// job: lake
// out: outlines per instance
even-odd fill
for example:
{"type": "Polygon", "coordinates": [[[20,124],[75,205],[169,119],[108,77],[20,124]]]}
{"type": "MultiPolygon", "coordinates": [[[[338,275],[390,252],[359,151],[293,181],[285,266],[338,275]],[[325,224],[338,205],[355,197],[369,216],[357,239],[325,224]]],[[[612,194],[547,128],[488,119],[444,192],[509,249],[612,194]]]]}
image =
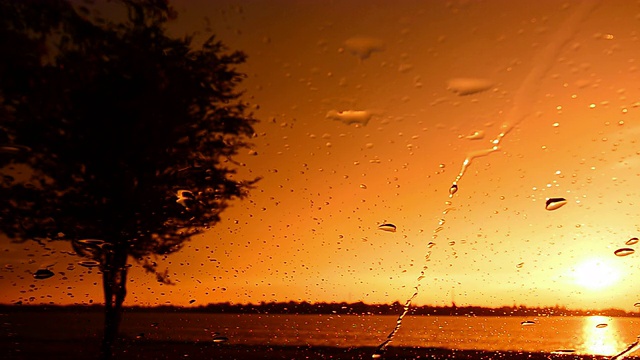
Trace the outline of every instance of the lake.
{"type": "MultiPolygon", "coordinates": [[[[613,355],[632,343],[640,333],[640,318],[591,316],[583,317],[525,317],[406,316],[400,329],[391,346],[416,347],[431,347],[496,351],[552,352],[562,350],[572,350],[580,354],[613,355]]],[[[124,336],[131,338],[143,338],[147,340],[201,342],[217,341],[240,345],[268,345],[352,347],[374,347],[381,343],[394,327],[397,317],[390,315],[294,315],[270,314],[157,313],[129,312],[124,314],[121,331],[124,336]]],[[[24,339],[73,340],[98,337],[101,332],[102,314],[94,312],[82,313],[50,312],[19,312],[0,315],[0,336],[24,339]]]]}

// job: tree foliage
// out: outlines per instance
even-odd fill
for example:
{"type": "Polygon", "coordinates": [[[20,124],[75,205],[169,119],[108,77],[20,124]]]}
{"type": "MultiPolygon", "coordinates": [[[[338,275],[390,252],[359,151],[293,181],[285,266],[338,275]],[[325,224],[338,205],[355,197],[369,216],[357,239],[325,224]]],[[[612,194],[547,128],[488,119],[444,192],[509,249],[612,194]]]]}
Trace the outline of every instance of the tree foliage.
{"type": "Polygon", "coordinates": [[[2,31],[12,32],[4,40],[24,43],[20,47],[5,47],[13,50],[1,70],[1,117],[2,165],[26,164],[30,170],[27,178],[20,181],[7,172],[2,180],[1,230],[13,239],[24,240],[37,238],[63,240],[100,239],[115,245],[125,241],[128,254],[138,258],[151,254],[167,254],[179,249],[184,240],[216,223],[228,199],[241,195],[249,184],[234,180],[230,159],[247,144],[246,139],[252,135],[254,121],[246,112],[246,105],[238,100],[240,94],[234,90],[244,76],[233,68],[246,59],[242,52],[224,53],[225,47],[212,37],[198,50],[192,50],[190,38],[172,38],[166,35],[164,26],[173,13],[164,1],[122,1],[129,12],[128,21],[96,23],[64,1],[52,2],[44,14],[33,9],[33,5],[11,5],[20,15],[4,22],[2,31]]]}
{"type": "Polygon", "coordinates": [[[177,15],[165,0],[117,0],[122,19],[97,16],[94,9],[63,0],[14,2],[1,0],[0,7],[0,45],[4,50],[0,71],[0,232],[17,241],[69,240],[78,254],[93,259],[103,273],[106,304],[119,307],[124,299],[128,258],[133,258],[143,262],[148,270],[155,270],[149,255],[174,253],[192,236],[208,229],[218,221],[229,200],[243,195],[253,182],[235,179],[233,156],[248,146],[255,122],[236,88],[244,76],[235,67],[245,61],[244,53],[230,51],[212,36],[199,49],[193,49],[191,37],[175,38],[166,33],[166,24],[177,15]]]}

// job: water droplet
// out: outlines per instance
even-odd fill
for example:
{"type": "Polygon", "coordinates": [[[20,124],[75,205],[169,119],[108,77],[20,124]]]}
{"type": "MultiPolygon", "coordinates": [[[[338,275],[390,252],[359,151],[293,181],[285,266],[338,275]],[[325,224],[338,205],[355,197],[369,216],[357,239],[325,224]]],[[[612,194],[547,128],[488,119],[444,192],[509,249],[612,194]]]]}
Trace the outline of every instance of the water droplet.
{"type": "Polygon", "coordinates": [[[605,328],[609,325],[605,323],[600,323],[595,326],[597,328],[605,328]]]}
{"type": "Polygon", "coordinates": [[[552,354],[560,354],[558,355],[567,354],[572,354],[576,352],[575,350],[571,349],[558,349],[553,351],[552,354]]]}
{"type": "Polygon", "coordinates": [[[0,153],[11,154],[19,154],[29,152],[32,150],[29,147],[20,145],[14,145],[16,144],[12,145],[4,145],[0,146],[0,153]]]}
{"type": "Polygon", "coordinates": [[[214,340],[211,340],[215,343],[224,343],[228,341],[229,339],[226,337],[222,336],[218,336],[212,339],[214,340]]]}
{"type": "Polygon", "coordinates": [[[625,244],[631,246],[629,245],[634,245],[638,243],[639,241],[640,240],[636,237],[634,237],[630,239],[625,242],[625,244]]]}
{"type": "Polygon", "coordinates": [[[81,245],[85,248],[92,248],[97,249],[95,248],[100,248],[106,244],[103,240],[95,239],[84,239],[82,240],[78,240],[77,243],[81,245]]]}
{"type": "Polygon", "coordinates": [[[449,90],[460,96],[469,95],[481,92],[490,89],[493,84],[490,80],[477,78],[455,78],[450,80],[449,80],[447,88],[449,90]]]}
{"type": "Polygon", "coordinates": [[[365,184],[361,184],[358,186],[362,189],[367,189],[367,186],[365,184]]]}
{"type": "Polygon", "coordinates": [[[381,354],[376,352],[376,354],[375,352],[372,356],[372,359],[381,359],[382,357],[382,355],[381,354]]]}
{"type": "Polygon", "coordinates": [[[545,209],[550,211],[558,209],[563,206],[567,204],[567,200],[564,198],[548,198],[546,202],[545,209]]]}
{"type": "Polygon", "coordinates": [[[192,192],[188,190],[178,190],[176,193],[177,198],[176,203],[180,204],[181,205],[188,210],[189,210],[189,208],[188,203],[192,202],[195,198],[192,192]]]}
{"type": "Polygon", "coordinates": [[[353,37],[348,39],[344,42],[345,48],[352,54],[358,57],[361,61],[366,59],[370,57],[373,52],[380,52],[384,50],[385,46],[383,41],[379,39],[370,37],[353,37]]]}
{"type": "Polygon", "coordinates": [[[332,110],[327,113],[325,117],[328,119],[340,121],[348,125],[355,124],[365,126],[370,120],[373,116],[372,112],[367,111],[353,110],[340,111],[332,110]]]}
{"type": "Polygon", "coordinates": [[[523,326],[531,326],[536,324],[535,321],[529,320],[524,320],[526,321],[522,321],[521,324],[523,326]]]}
{"type": "Polygon", "coordinates": [[[388,223],[383,223],[378,226],[378,229],[385,231],[392,232],[396,232],[396,227],[394,224],[388,223]]]}
{"type": "Polygon", "coordinates": [[[483,139],[485,136],[485,134],[483,130],[480,130],[476,131],[472,134],[464,137],[467,139],[472,140],[476,140],[483,139]]]}
{"type": "Polygon", "coordinates": [[[97,261],[91,260],[85,260],[87,261],[82,261],[78,262],[78,265],[89,268],[97,267],[101,264],[97,261]]]}
{"type": "Polygon", "coordinates": [[[634,249],[630,248],[622,248],[615,250],[614,253],[617,256],[622,257],[630,255],[634,253],[635,251],[634,249]]]}
{"type": "Polygon", "coordinates": [[[34,278],[40,280],[47,279],[53,276],[54,276],[54,274],[51,270],[45,269],[38,269],[33,275],[34,278]]]}
{"type": "Polygon", "coordinates": [[[458,191],[458,187],[457,184],[454,183],[450,188],[449,191],[449,196],[451,197],[458,191]]]}
{"type": "Polygon", "coordinates": [[[428,248],[431,248],[435,246],[436,244],[433,242],[429,242],[427,245],[428,248]]]}
{"type": "Polygon", "coordinates": [[[636,302],[634,305],[634,307],[640,307],[640,302],[636,302]]]}
{"type": "Polygon", "coordinates": [[[515,266],[518,268],[522,268],[524,264],[524,262],[520,262],[522,263],[519,263],[515,266]]]}

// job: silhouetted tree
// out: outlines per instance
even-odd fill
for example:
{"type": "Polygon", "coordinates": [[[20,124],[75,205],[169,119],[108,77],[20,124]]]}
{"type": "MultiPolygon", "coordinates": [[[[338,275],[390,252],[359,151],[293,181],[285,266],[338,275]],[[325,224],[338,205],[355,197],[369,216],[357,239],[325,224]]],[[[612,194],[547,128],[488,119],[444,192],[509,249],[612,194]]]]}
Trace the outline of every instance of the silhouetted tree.
{"type": "Polygon", "coordinates": [[[213,226],[230,199],[243,196],[254,180],[244,182],[235,178],[233,156],[248,145],[255,121],[235,88],[244,76],[234,68],[246,59],[242,52],[230,52],[212,37],[195,51],[190,37],[178,38],[167,35],[165,25],[176,15],[166,0],[121,0],[110,3],[120,6],[111,17],[99,17],[94,10],[65,0],[25,1],[0,0],[0,46],[3,52],[0,68],[0,163],[2,170],[0,193],[0,231],[15,241],[69,240],[77,254],[89,258],[83,265],[98,266],[102,273],[105,302],[105,325],[102,352],[104,357],[110,356],[118,330],[130,258],[159,275],[152,256],[177,252],[187,239],[213,226]]]}

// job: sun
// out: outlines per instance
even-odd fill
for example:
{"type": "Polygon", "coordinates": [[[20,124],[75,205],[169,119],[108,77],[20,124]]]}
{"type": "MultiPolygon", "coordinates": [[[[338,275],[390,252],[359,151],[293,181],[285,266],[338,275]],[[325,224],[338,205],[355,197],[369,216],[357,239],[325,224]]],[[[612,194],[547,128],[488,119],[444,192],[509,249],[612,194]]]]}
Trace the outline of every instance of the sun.
{"type": "Polygon", "coordinates": [[[572,273],[575,284],[579,285],[587,289],[596,290],[607,288],[617,283],[621,277],[621,273],[618,267],[614,262],[607,259],[593,258],[584,261],[572,268],[572,273]]]}

